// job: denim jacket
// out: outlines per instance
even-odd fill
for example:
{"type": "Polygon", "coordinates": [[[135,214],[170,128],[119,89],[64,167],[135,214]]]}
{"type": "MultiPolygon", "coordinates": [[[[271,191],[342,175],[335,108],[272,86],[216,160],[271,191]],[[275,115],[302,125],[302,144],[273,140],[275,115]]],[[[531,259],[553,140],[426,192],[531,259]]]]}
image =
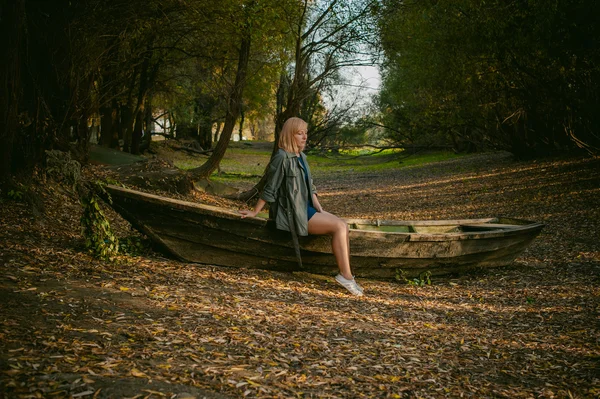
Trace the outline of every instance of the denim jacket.
{"type": "Polygon", "coordinates": [[[280,148],[271,160],[268,171],[268,179],[261,195],[262,199],[269,203],[274,210],[276,227],[281,230],[290,231],[288,212],[292,212],[298,236],[308,236],[308,219],[307,215],[308,201],[316,191],[313,182],[309,166],[304,153],[300,153],[305,165],[309,183],[308,188],[302,167],[299,163],[296,154],[287,152],[280,148]],[[288,193],[291,193],[292,203],[289,207],[288,193]]]}

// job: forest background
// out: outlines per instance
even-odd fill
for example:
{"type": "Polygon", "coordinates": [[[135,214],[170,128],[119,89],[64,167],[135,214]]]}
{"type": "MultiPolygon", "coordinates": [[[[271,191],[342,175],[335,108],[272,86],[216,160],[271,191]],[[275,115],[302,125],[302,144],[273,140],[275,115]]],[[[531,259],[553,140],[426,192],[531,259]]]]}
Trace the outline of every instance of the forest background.
{"type": "Polygon", "coordinates": [[[600,27],[597,1],[331,1],[53,0],[0,0],[0,40],[4,49],[0,70],[0,397],[361,397],[402,398],[425,397],[590,398],[599,396],[600,169],[599,165],[600,27]],[[234,208],[247,204],[198,192],[192,183],[210,177],[242,188],[235,198],[249,201],[256,192],[274,143],[231,143],[231,138],[243,131],[267,132],[273,139],[288,116],[300,116],[309,122],[311,160],[325,208],[344,217],[395,219],[430,219],[505,215],[545,222],[545,230],[510,268],[423,281],[361,281],[368,293],[362,301],[347,296],[327,277],[180,263],[153,251],[146,239],[92,195],[94,180],[117,181],[165,195],[234,208]],[[383,79],[378,93],[366,104],[349,94],[347,68],[376,65],[383,79]],[[101,149],[133,162],[143,155],[147,161],[112,168],[92,164],[101,149]],[[162,123],[166,146],[149,143],[152,124],[162,123]],[[80,222],[100,233],[97,243],[87,246],[80,222]]]}
{"type": "Polygon", "coordinates": [[[91,135],[95,134],[100,145],[138,154],[148,147],[152,122],[168,119],[172,128],[165,135],[196,139],[201,149],[214,151],[206,164],[194,171],[195,178],[208,176],[215,171],[234,130],[268,125],[275,137],[283,121],[294,114],[310,122],[309,147],[327,149],[366,144],[393,147],[446,147],[456,151],[507,150],[522,159],[575,150],[596,154],[600,148],[598,110],[600,88],[598,3],[590,0],[508,2],[450,1],[223,1],[34,1],[3,1],[0,10],[2,47],[6,49],[0,68],[0,100],[1,180],[44,164],[46,150],[69,151],[78,162],[87,162],[91,135]],[[345,67],[378,64],[382,77],[381,90],[369,107],[360,109],[340,87],[349,83],[345,67]],[[334,99],[327,108],[324,98],[334,99]]]}

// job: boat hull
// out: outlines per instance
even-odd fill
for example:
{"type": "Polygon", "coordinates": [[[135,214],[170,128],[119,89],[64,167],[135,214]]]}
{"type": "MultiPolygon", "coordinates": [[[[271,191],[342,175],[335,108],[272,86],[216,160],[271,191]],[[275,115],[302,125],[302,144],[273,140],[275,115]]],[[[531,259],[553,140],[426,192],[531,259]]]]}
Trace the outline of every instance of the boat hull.
{"type": "MultiPolygon", "coordinates": [[[[434,275],[462,272],[473,268],[506,266],[514,261],[536,237],[543,228],[542,224],[507,218],[489,218],[445,221],[388,221],[348,220],[350,231],[351,263],[355,276],[388,279],[401,275],[409,279],[426,271],[434,275]]],[[[255,268],[284,271],[300,271],[297,264],[291,234],[273,228],[270,222],[262,218],[241,218],[237,213],[226,209],[176,200],[108,185],[107,190],[112,198],[112,207],[134,226],[175,257],[183,261],[234,267],[255,268]]],[[[300,237],[303,271],[322,274],[334,274],[337,270],[329,236],[300,237]]]]}

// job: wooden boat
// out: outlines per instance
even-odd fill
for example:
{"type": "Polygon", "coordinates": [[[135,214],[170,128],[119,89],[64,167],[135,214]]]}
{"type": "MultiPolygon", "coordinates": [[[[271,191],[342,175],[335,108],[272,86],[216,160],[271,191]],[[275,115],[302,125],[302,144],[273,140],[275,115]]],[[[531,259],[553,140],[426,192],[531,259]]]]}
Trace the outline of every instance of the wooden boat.
{"type": "MultiPolygon", "coordinates": [[[[421,221],[400,221],[347,219],[350,229],[351,263],[354,272],[358,277],[393,278],[400,274],[408,278],[417,276],[427,271],[434,275],[453,273],[479,267],[494,267],[508,265],[530,244],[543,228],[544,224],[509,218],[487,218],[481,219],[421,221]]],[[[291,234],[275,229],[266,216],[242,219],[236,211],[217,207],[172,199],[114,186],[106,186],[112,198],[112,207],[135,227],[177,258],[184,261],[226,266],[291,271],[298,270],[291,234]]],[[[324,274],[333,274],[337,271],[328,236],[300,237],[303,271],[324,274]]]]}

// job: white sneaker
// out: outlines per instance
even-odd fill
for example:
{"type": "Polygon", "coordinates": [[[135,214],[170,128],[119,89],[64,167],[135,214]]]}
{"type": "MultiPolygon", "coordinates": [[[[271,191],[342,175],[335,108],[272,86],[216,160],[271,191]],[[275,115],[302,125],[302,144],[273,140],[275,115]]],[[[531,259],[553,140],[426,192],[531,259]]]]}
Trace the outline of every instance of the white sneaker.
{"type": "Polygon", "coordinates": [[[345,278],[340,274],[339,274],[335,276],[335,280],[341,285],[345,287],[349,292],[356,296],[363,296],[363,293],[354,279],[350,280],[349,280],[345,278]]]}
{"type": "MultiPolygon", "coordinates": [[[[360,291],[364,293],[364,289],[363,288],[359,283],[354,280],[357,287],[360,291]]],[[[355,276],[352,277],[355,279],[355,276]]]]}

